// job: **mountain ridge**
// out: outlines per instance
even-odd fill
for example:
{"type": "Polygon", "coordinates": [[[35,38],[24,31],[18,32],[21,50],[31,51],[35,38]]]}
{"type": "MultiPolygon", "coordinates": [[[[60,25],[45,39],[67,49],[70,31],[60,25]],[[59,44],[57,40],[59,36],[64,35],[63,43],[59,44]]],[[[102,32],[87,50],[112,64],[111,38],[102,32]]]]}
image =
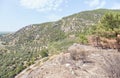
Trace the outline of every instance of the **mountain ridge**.
{"type": "MultiPolygon", "coordinates": [[[[44,24],[44,26],[48,24],[55,24],[53,23],[57,24],[57,23],[61,25],[59,26],[62,26],[60,29],[65,32],[69,32],[70,30],[70,33],[73,29],[73,33],[76,29],[81,29],[79,27],[81,26],[79,25],[87,26],[95,23],[94,22],[96,23],[98,20],[99,19],[101,19],[99,18],[103,16],[100,16],[104,14],[102,13],[106,13],[108,11],[112,11],[112,10],[102,9],[97,9],[99,10],[85,11],[78,13],[76,13],[66,17],[64,17],[60,20],[55,22],[50,22],[39,24],[35,24],[29,25],[25,27],[24,27],[16,32],[12,34],[14,38],[14,34],[15,35],[20,32],[21,34],[22,30],[24,34],[26,32],[24,31],[25,29],[27,33],[27,30],[31,28],[31,30],[33,26],[33,30],[34,32],[34,27],[37,28],[34,26],[38,26],[38,28],[41,28],[39,26],[43,26],[44,24]],[[94,16],[94,15],[97,11],[98,13],[101,12],[101,13],[99,16],[99,14],[94,16]],[[86,22],[88,25],[85,25],[86,22]],[[79,20],[81,22],[78,23],[79,20]],[[75,25],[76,26],[73,25],[74,23],[75,25]],[[71,24],[69,23],[72,22],[71,24]],[[74,28],[77,27],[79,28],[74,28]],[[89,14],[89,18],[88,16],[89,14]],[[89,21],[86,21],[87,20],[89,21]],[[76,22],[77,21],[77,24],[76,22]],[[63,24],[60,24],[61,23],[63,24]]],[[[117,11],[115,10],[113,10],[113,11],[117,11]]]]}
{"type": "Polygon", "coordinates": [[[55,54],[58,54],[67,50],[69,46],[70,46],[74,43],[81,43],[80,41],[80,37],[82,37],[85,41],[84,37],[80,35],[80,33],[85,33],[83,32],[93,25],[95,25],[101,18],[105,13],[110,12],[120,12],[120,10],[113,10],[100,9],[96,10],[86,11],[74,14],[73,15],[62,18],[62,19],[55,22],[50,22],[39,24],[35,24],[29,25],[17,31],[17,32],[1,36],[0,39],[2,43],[1,45],[5,46],[4,47],[0,47],[0,69],[5,71],[0,71],[0,77],[3,78],[12,78],[17,74],[27,67],[35,63],[36,60],[39,60],[43,58],[41,57],[51,56],[55,54]]]}

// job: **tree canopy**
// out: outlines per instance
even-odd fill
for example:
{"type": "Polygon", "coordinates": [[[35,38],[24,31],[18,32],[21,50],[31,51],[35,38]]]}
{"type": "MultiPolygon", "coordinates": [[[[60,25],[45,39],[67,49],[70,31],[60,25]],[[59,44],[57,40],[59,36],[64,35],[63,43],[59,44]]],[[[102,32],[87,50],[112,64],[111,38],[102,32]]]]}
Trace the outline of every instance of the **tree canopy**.
{"type": "Polygon", "coordinates": [[[94,33],[101,36],[108,37],[114,37],[116,33],[120,33],[120,13],[113,13],[109,12],[111,13],[106,13],[98,23],[96,27],[95,29],[94,27],[95,31],[94,29],[95,32],[94,33]]]}

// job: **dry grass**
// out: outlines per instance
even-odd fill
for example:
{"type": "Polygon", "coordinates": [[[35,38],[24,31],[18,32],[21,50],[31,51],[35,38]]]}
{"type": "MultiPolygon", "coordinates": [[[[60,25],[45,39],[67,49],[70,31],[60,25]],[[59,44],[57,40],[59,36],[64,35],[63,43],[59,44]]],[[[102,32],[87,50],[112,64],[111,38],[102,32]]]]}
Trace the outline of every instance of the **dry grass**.
{"type": "Polygon", "coordinates": [[[84,61],[85,60],[87,55],[86,56],[86,51],[81,50],[83,51],[78,51],[74,50],[76,51],[70,53],[72,59],[78,61],[76,60],[80,60],[84,61]]]}

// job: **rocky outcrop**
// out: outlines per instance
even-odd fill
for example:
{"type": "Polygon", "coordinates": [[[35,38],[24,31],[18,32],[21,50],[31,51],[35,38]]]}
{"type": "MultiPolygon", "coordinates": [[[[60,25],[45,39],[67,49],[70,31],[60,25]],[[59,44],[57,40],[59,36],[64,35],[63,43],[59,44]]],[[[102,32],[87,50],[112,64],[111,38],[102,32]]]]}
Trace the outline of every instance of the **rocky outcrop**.
{"type": "Polygon", "coordinates": [[[69,47],[67,52],[56,55],[49,58],[49,60],[41,64],[42,63],[38,62],[35,64],[31,66],[16,76],[15,78],[120,78],[120,72],[119,68],[120,62],[120,54],[118,53],[114,50],[102,50],[94,48],[90,46],[87,46],[78,44],[74,44],[70,47],[69,47]]]}

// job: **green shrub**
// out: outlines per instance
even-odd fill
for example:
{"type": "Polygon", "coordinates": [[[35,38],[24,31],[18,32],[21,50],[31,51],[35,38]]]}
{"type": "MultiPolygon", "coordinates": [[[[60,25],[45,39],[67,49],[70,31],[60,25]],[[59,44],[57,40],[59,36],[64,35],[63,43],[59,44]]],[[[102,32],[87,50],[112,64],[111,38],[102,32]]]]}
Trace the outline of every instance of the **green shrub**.
{"type": "Polygon", "coordinates": [[[48,56],[48,50],[47,49],[43,49],[40,53],[41,57],[43,58],[48,56]]]}
{"type": "Polygon", "coordinates": [[[82,34],[79,35],[79,40],[78,41],[83,44],[87,44],[88,42],[88,41],[86,37],[86,35],[82,34]]]}

